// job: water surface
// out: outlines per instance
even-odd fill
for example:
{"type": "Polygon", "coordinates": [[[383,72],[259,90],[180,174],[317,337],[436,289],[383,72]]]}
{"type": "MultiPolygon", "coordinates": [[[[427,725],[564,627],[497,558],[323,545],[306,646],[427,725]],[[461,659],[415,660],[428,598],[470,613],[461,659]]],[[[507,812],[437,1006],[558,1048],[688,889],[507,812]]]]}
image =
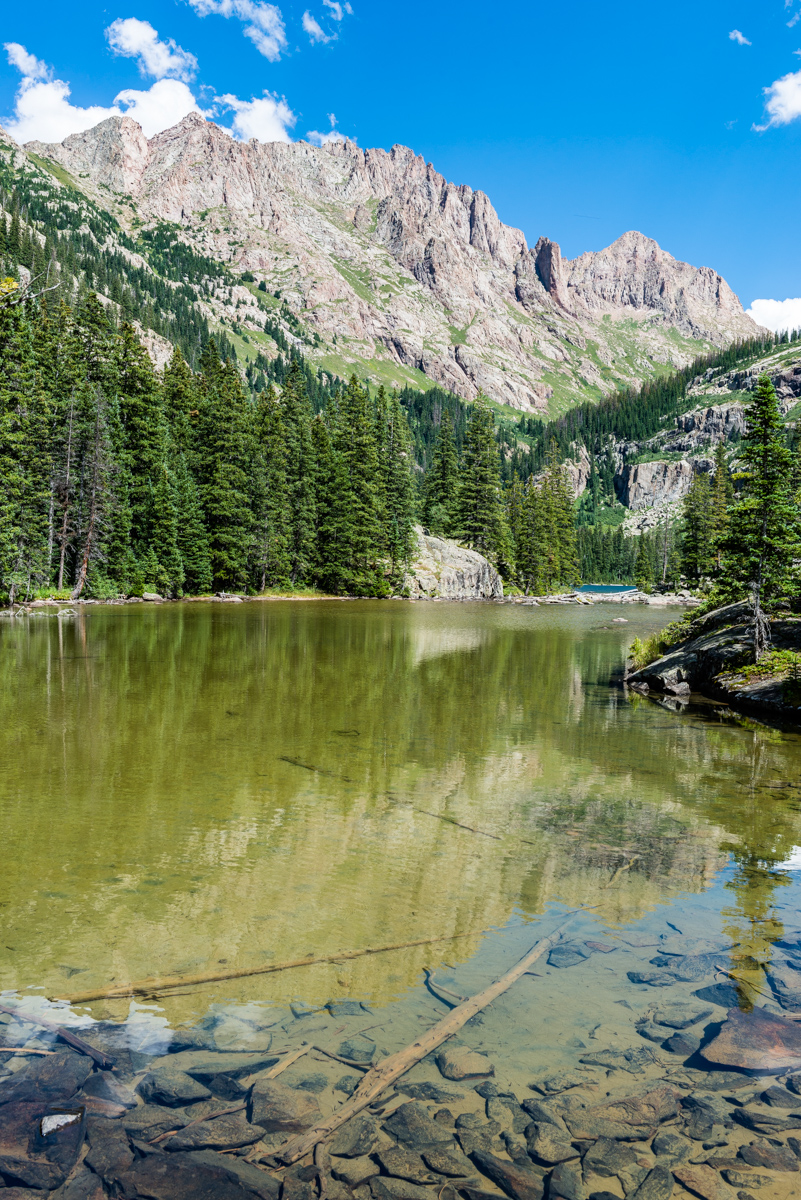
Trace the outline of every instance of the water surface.
{"type": "MultiPolygon", "coordinates": [[[[800,737],[736,718],[707,703],[676,713],[609,683],[622,667],[628,642],[673,620],[677,612],[611,605],[536,608],[488,604],[311,601],[86,608],[75,617],[31,616],[0,625],[0,828],[2,832],[0,989],[53,996],[148,976],[241,967],[421,938],[475,933],[436,950],[425,947],[297,971],[214,984],[159,1000],[170,1022],[195,1021],[212,1005],[357,997],[377,1006],[414,993],[424,966],[445,960],[470,988],[534,940],[526,926],[565,906],[595,906],[588,920],[600,931],[717,932],[733,943],[735,964],[744,978],[756,978],[784,929],[797,927],[796,869],[801,861],[800,737]]],[[[593,1011],[604,978],[616,997],[631,963],[622,955],[597,967],[555,973],[573,992],[553,995],[551,1047],[593,1011]]],[[[128,1001],[93,1004],[94,1016],[125,1017],[128,1001]]]]}

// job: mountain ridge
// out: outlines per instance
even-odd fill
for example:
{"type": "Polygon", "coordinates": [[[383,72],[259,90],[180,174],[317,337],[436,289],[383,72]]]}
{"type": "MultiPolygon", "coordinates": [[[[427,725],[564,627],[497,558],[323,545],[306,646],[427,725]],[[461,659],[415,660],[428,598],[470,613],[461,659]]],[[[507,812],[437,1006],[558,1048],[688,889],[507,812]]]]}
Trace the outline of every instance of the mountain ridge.
{"type": "MultiPolygon", "coordinates": [[[[469,400],[482,388],[492,399],[522,412],[541,413],[642,382],[711,348],[754,336],[759,330],[717,272],[680,262],[643,235],[630,231],[603,250],[563,260],[558,244],[543,237],[530,249],[522,232],[502,223],[485,193],[450,183],[408,147],[363,151],[351,141],[326,144],[237,142],[226,131],[194,113],[149,141],[130,117],[115,117],[57,144],[28,143],[23,151],[54,171],[66,171],[73,185],[106,209],[130,232],[167,221],[199,252],[258,278],[310,332],[308,356],[326,368],[401,384],[425,377],[469,400]]],[[[206,296],[199,303],[210,323],[230,324],[233,304],[239,325],[257,338],[264,326],[263,313],[248,311],[246,296],[206,296]]]]}

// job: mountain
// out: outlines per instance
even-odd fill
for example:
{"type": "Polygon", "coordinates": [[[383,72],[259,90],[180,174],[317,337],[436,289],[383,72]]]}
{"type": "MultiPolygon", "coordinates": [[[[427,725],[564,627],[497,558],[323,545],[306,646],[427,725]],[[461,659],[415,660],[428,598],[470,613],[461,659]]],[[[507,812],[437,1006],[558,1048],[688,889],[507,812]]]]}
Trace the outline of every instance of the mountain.
{"type": "Polygon", "coordinates": [[[350,141],[326,144],[237,142],[221,128],[194,114],[149,140],[131,117],[112,118],[59,144],[30,143],[24,148],[29,162],[110,215],[142,270],[151,263],[142,237],[168,234],[176,251],[228,267],[228,280],[183,275],[183,285],[200,289],[193,304],[211,330],[223,330],[246,361],[257,351],[274,358],[281,340],[300,343],[311,364],[342,376],[354,372],[377,382],[426,387],[434,382],[470,400],[480,387],[498,403],[525,413],[555,413],[685,365],[701,353],[760,333],[724,280],[710,268],[696,268],[678,261],[641,233],[628,232],[606,249],[566,261],[556,243],[541,237],[532,250],[520,231],[502,224],[485,193],[449,183],[410,148],[363,150],[350,141]]]}

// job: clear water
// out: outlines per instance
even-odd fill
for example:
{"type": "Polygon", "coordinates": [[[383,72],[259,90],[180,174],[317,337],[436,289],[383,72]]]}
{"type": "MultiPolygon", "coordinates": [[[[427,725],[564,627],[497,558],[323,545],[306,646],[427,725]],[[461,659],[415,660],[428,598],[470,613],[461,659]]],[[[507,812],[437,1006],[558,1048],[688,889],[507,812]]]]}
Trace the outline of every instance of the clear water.
{"type": "MultiPolygon", "coordinates": [[[[469,937],[360,959],[204,985],[157,998],[158,1022],[176,1025],[257,1002],[275,1005],[356,997],[383,1015],[386,1048],[399,1046],[443,1009],[422,987],[425,966],[462,995],[482,987],[573,907],[586,907],[573,932],[611,939],[616,949],[565,971],[544,966],[494,1007],[479,1037],[516,1072],[572,1064],[584,1045],[636,1043],[633,1021],[657,996],[626,976],[649,961],[660,935],[720,938],[751,997],[766,993],[763,971],[776,937],[798,928],[801,827],[798,732],[772,730],[705,704],[678,713],[611,684],[633,635],[646,635],[677,615],[638,607],[625,610],[628,624],[611,624],[619,606],[540,608],[478,604],[278,602],[91,608],[73,617],[34,616],[0,624],[0,829],[2,833],[0,989],[19,992],[27,1003],[145,977],[238,968],[430,937],[469,937]]],[[[95,1017],[125,1018],[130,1002],[114,999],[75,1009],[95,1017]]],[[[676,995],[690,996],[695,984],[676,984],[676,995]]]]}

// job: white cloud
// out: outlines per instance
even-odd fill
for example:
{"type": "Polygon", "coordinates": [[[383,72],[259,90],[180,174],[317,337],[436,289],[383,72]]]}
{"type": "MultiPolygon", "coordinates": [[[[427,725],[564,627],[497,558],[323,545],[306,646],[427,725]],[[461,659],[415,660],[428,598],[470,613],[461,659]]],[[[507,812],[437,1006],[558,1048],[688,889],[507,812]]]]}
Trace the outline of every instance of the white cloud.
{"type": "Polygon", "coordinates": [[[771,299],[755,299],[746,313],[757,323],[775,332],[781,332],[794,329],[801,328],[801,298],[789,298],[783,301],[779,301],[771,299]]]}
{"type": "Polygon", "coordinates": [[[322,146],[334,142],[348,141],[347,137],[336,129],[336,119],[335,114],[329,112],[328,116],[331,127],[331,131],[324,133],[315,130],[307,132],[306,136],[307,140],[318,146],[322,146]]]}
{"type": "Polygon", "coordinates": [[[284,100],[265,92],[262,98],[253,98],[249,101],[243,101],[230,94],[220,96],[219,102],[234,112],[232,127],[233,135],[242,140],[257,139],[264,142],[290,142],[291,138],[288,130],[296,123],[296,117],[284,100]]]}
{"type": "Polygon", "coordinates": [[[729,33],[729,39],[742,46],[751,46],[752,44],[739,30],[735,29],[729,33]]]}
{"type": "Polygon", "coordinates": [[[797,13],[792,16],[790,20],[786,23],[788,28],[793,28],[801,19],[801,9],[797,13]]]}
{"type": "Polygon", "coordinates": [[[303,28],[310,38],[311,42],[321,42],[326,43],[330,41],[331,37],[326,34],[313,16],[307,11],[305,11],[302,18],[302,22],[303,28]]]}
{"type": "Polygon", "coordinates": [[[187,81],[193,78],[198,66],[196,58],[176,44],[174,40],[159,41],[158,32],[147,22],[131,17],[115,20],[106,30],[106,37],[113,52],[119,55],[138,59],[140,73],[159,79],[170,77],[187,81]]]}
{"type": "Polygon", "coordinates": [[[175,125],[191,112],[197,112],[208,118],[211,113],[200,108],[191,90],[184,82],[173,79],[164,79],[156,82],[147,90],[124,89],[115,98],[115,103],[125,106],[126,113],[140,124],[146,137],[151,138],[156,134],[175,125]]]}
{"type": "Polygon", "coordinates": [[[46,64],[27,51],[25,47],[17,43],[6,43],[4,47],[9,63],[17,68],[25,78],[46,80],[50,78],[50,71],[46,64]]]}
{"type": "Polygon", "coordinates": [[[23,77],[16,95],[14,115],[1,123],[15,139],[23,143],[29,141],[59,142],[71,134],[87,130],[110,117],[128,115],[139,122],[148,137],[175,124],[191,111],[202,112],[186,83],[173,79],[160,79],[147,90],[125,89],[116,96],[112,105],[81,107],[69,103],[70,87],[67,82],[53,78],[49,68],[15,42],[5,46],[9,61],[22,72],[23,77]]]}
{"type": "Polygon", "coordinates": [[[769,128],[786,124],[801,116],[801,70],[781,77],[764,90],[766,112],[769,118],[764,125],[753,127],[758,131],[762,132],[769,128]]]}
{"type": "Polygon", "coordinates": [[[271,62],[278,61],[282,52],[288,46],[282,14],[277,6],[257,0],[188,0],[200,17],[215,14],[227,18],[234,16],[245,24],[244,34],[253,42],[259,52],[271,62]]]}

